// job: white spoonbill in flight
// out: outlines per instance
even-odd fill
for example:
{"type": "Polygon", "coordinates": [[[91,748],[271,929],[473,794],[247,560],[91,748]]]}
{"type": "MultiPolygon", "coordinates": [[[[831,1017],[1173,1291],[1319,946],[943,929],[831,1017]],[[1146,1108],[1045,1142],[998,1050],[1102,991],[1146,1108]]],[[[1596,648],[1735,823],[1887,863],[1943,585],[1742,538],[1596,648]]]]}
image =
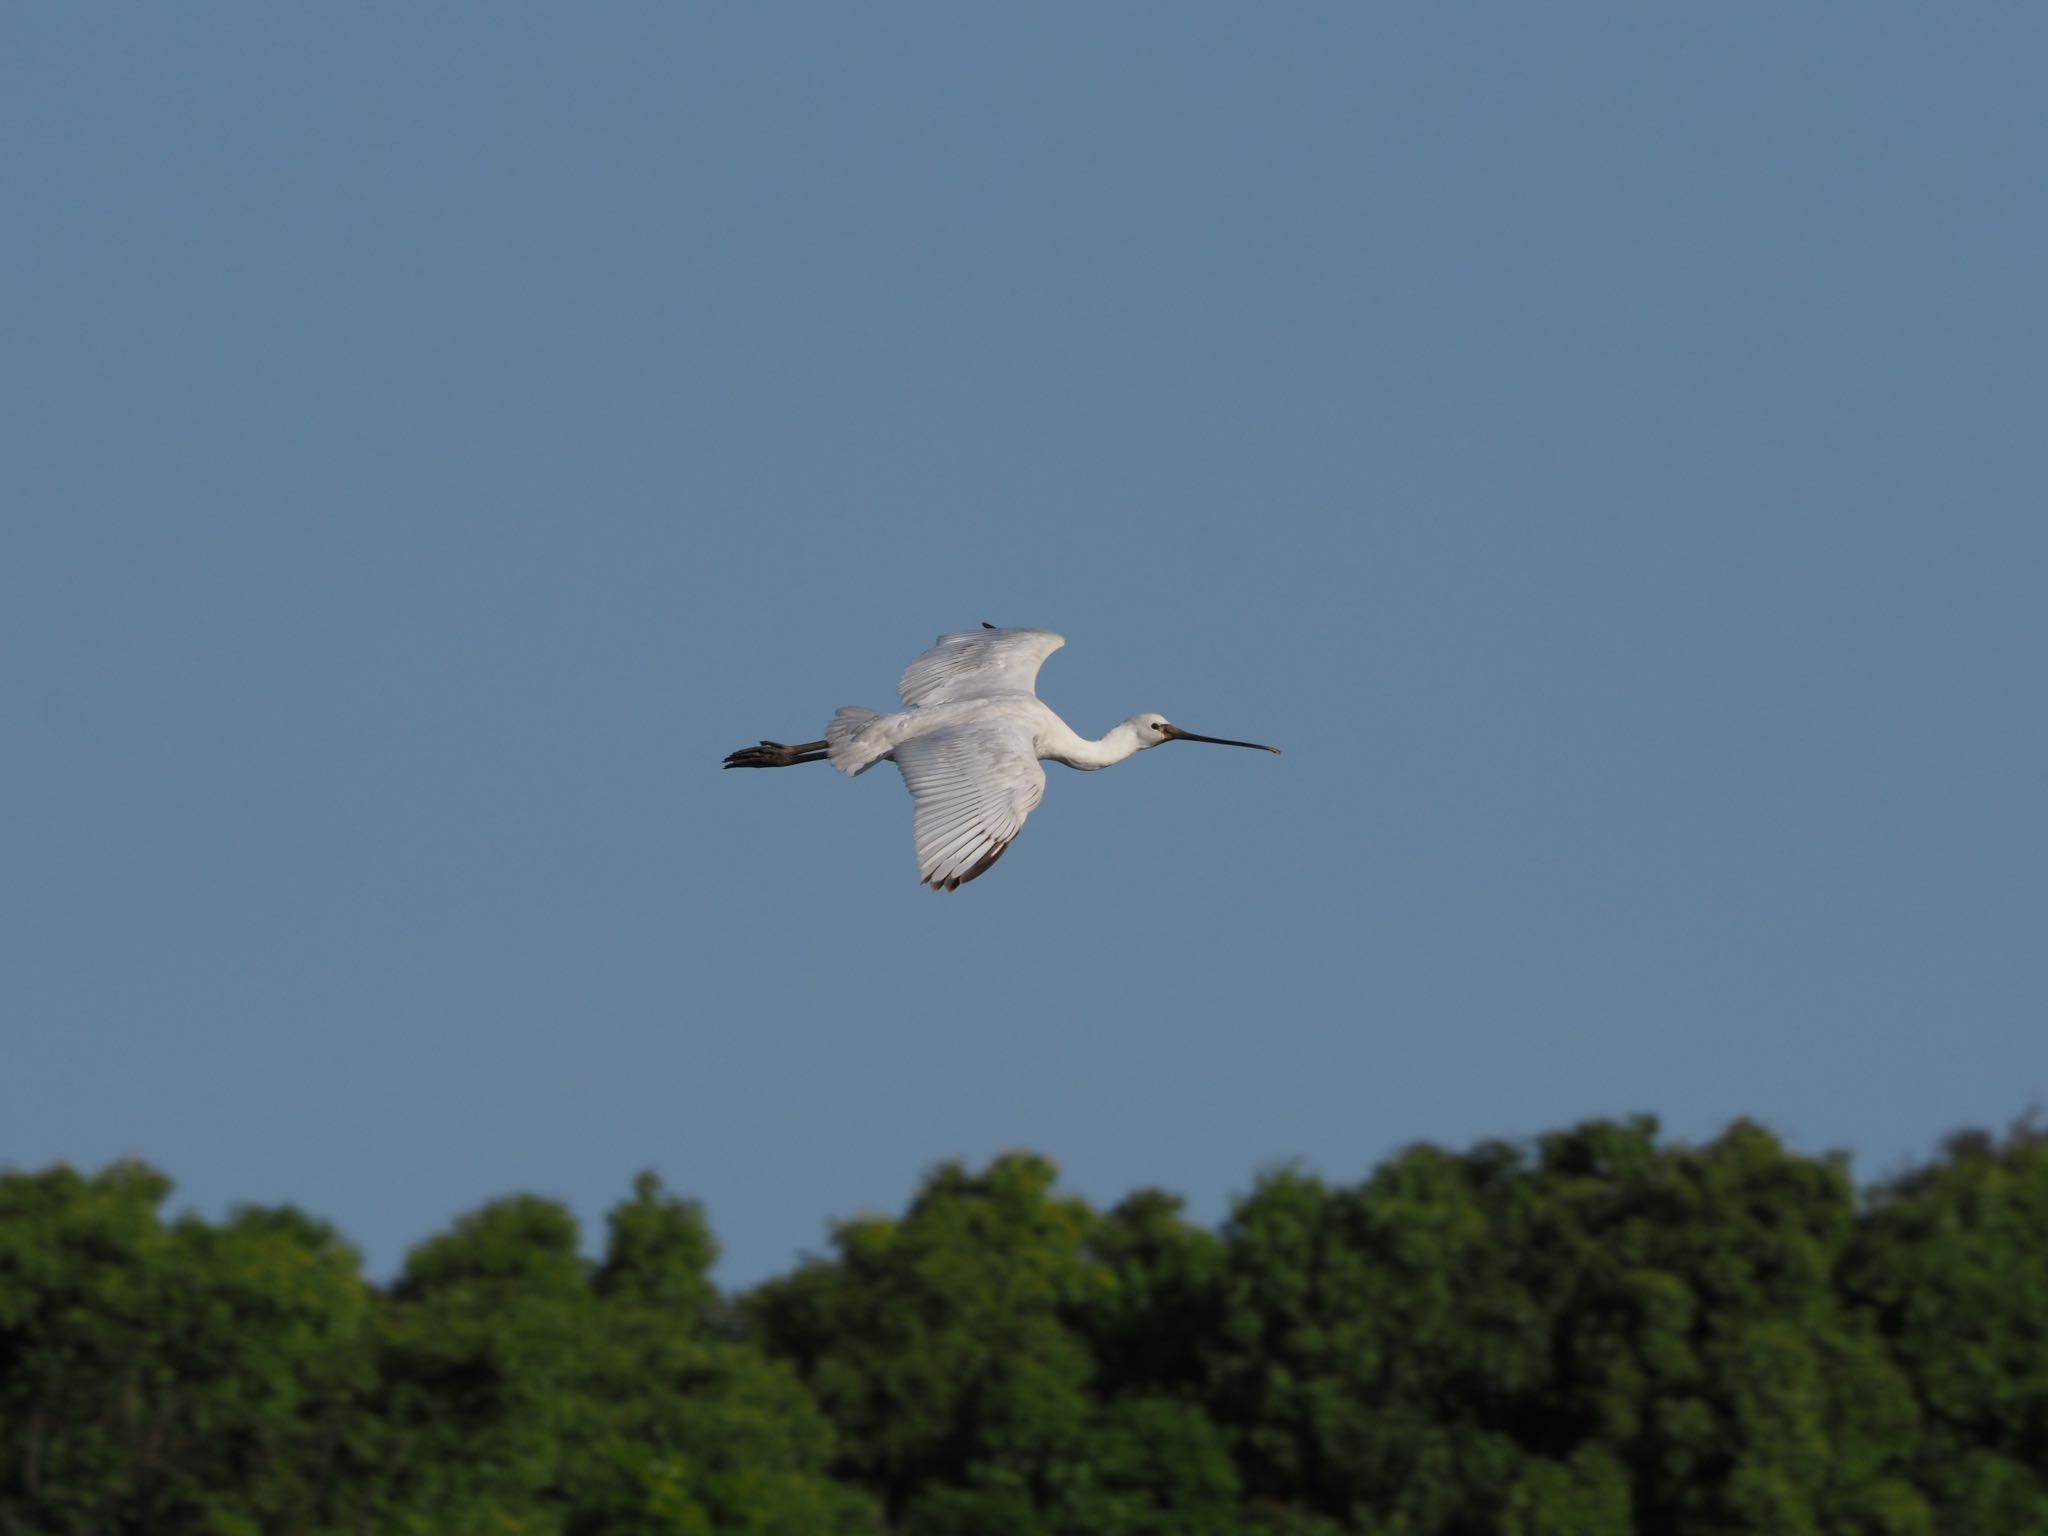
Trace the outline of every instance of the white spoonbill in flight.
{"type": "Polygon", "coordinates": [[[729,754],[725,768],[772,768],[823,760],[852,777],[885,760],[895,761],[915,802],[914,831],[921,884],[949,892],[985,873],[1010,845],[1044,794],[1043,759],[1086,771],[1104,768],[1173,739],[1279,752],[1276,747],[1185,732],[1154,712],[1134,715],[1094,742],[1078,735],[1035,695],[1035,678],[1046,657],[1066,644],[1062,635],[1045,630],[983,626],[981,630],[944,635],[905,670],[897,687],[906,710],[891,714],[851,705],[837,710],[822,740],[793,745],[767,741],[729,754]]]}

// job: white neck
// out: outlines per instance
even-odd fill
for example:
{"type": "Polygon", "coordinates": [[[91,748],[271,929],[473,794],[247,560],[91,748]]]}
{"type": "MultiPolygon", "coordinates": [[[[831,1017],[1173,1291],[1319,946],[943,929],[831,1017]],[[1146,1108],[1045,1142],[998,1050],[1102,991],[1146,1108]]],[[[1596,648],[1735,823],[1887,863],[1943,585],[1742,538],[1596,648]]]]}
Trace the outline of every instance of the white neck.
{"type": "Polygon", "coordinates": [[[1050,748],[1041,755],[1077,769],[1094,770],[1120,763],[1141,749],[1138,730],[1126,722],[1115,726],[1100,739],[1092,741],[1062,726],[1063,734],[1048,744],[1050,748]]]}

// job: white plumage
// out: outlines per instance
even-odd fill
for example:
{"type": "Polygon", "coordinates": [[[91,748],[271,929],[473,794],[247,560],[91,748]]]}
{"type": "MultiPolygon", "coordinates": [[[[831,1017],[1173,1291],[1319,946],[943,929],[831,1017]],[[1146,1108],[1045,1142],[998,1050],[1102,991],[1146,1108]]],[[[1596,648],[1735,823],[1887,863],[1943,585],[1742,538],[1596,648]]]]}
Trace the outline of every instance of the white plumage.
{"type": "Polygon", "coordinates": [[[892,753],[915,803],[914,834],[921,882],[953,890],[988,869],[1021,831],[1025,819],[1042,799],[1046,782],[1029,725],[1019,720],[995,718],[949,726],[899,742],[892,753]]]}
{"type": "Polygon", "coordinates": [[[1066,642],[1051,630],[982,628],[943,636],[904,671],[897,687],[906,710],[891,714],[851,705],[837,711],[823,740],[794,746],[769,741],[729,754],[725,767],[777,767],[824,759],[851,777],[884,760],[895,761],[915,802],[914,833],[921,884],[950,891],[984,873],[1004,853],[1044,795],[1045,777],[1039,761],[1050,759],[1084,771],[1104,767],[1169,740],[1185,739],[1278,752],[1276,748],[1184,732],[1156,714],[1135,715],[1094,742],[1079,736],[1035,696],[1036,676],[1044,660],[1066,642]]]}
{"type": "Polygon", "coordinates": [[[1035,680],[1044,660],[1067,643],[1064,636],[1049,630],[989,628],[940,636],[933,647],[913,660],[899,679],[898,693],[904,705],[911,708],[954,700],[1006,694],[1035,694],[1035,680]]]}

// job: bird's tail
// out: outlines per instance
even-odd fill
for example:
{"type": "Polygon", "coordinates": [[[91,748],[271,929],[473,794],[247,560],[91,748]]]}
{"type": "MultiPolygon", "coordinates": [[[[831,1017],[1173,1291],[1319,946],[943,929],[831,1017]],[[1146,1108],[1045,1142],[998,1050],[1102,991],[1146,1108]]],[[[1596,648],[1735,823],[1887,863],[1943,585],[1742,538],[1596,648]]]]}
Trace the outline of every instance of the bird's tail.
{"type": "Polygon", "coordinates": [[[869,723],[881,717],[883,712],[860,706],[844,706],[837,710],[826,730],[829,760],[836,769],[851,776],[859,774],[885,755],[885,750],[877,751],[875,742],[863,743],[859,738],[869,723]]]}

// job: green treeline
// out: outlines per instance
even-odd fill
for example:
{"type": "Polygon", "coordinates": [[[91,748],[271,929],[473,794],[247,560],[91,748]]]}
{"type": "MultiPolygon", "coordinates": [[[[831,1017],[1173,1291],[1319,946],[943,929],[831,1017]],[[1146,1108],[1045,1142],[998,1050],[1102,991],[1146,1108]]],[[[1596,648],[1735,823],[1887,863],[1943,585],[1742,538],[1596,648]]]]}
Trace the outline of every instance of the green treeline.
{"type": "Polygon", "coordinates": [[[1410,1150],[1351,1187],[1288,1171],[1264,1178],[1217,1232],[1188,1224],[1173,1197],[1144,1191],[1104,1214],[1055,1191],[1052,1165],[1030,1155],[935,1171],[903,1216],[839,1227],[832,1256],[735,1298],[710,1284],[715,1245],[698,1209],[643,1175],[592,1262],[567,1211],[529,1196],[492,1203],[414,1250],[394,1285],[373,1287],[332,1228],[290,1209],[243,1210],[221,1224],[162,1218],[169,1182],[141,1165],[0,1176],[0,1533],[472,1533],[1003,1536],[1416,1536],[1806,1533],[2020,1536],[2048,1532],[2048,1135],[1959,1136],[1936,1163],[1859,1194],[1838,1161],[1800,1157],[1746,1123],[1704,1148],[1665,1144],[1642,1122],[1588,1124],[1521,1146],[1410,1150]]]}

